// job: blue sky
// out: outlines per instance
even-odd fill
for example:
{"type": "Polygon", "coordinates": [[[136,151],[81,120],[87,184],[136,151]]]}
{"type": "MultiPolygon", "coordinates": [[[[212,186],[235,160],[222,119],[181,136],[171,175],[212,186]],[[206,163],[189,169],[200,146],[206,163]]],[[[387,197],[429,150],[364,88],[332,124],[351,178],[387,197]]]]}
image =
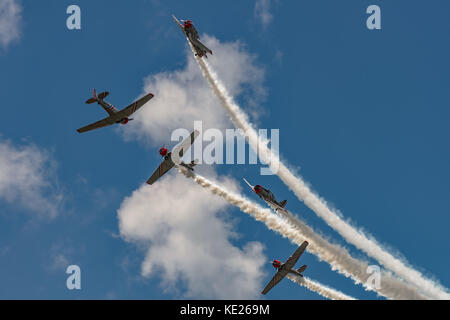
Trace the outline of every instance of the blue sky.
{"type": "MultiPolygon", "coordinates": [[[[80,135],[75,130],[106,115],[97,105],[84,105],[93,88],[110,91],[109,101],[121,109],[142,94],[147,76],[186,70],[187,59],[186,42],[170,17],[171,12],[180,18],[191,17],[199,30],[223,44],[240,41],[241,51],[252,58],[251,65],[263,73],[257,81],[243,80],[238,102],[252,114],[259,113],[256,123],[261,128],[280,128],[280,153],[317,192],[349,219],[404,256],[415,267],[446,286],[450,285],[448,247],[449,243],[447,197],[450,190],[448,104],[449,47],[445,40],[450,28],[446,18],[449,7],[447,2],[329,1],[271,1],[269,10],[272,20],[265,27],[255,12],[255,2],[175,1],[166,2],[137,0],[130,2],[90,1],[15,1],[22,7],[19,38],[0,49],[0,99],[4,115],[0,131],[0,143],[7,141],[13,150],[33,145],[45,155],[43,177],[52,187],[38,188],[43,199],[49,199],[57,213],[51,217],[19,194],[11,201],[0,191],[0,298],[172,299],[185,297],[190,285],[181,278],[170,284],[157,272],[148,277],[143,277],[141,267],[147,253],[142,244],[126,240],[120,235],[118,211],[124,200],[140,187],[160,161],[157,149],[161,146],[160,139],[129,138],[137,131],[108,128],[80,135]],[[80,265],[82,272],[82,291],[66,290],[65,263],[80,265]],[[378,3],[382,16],[382,30],[366,29],[366,7],[378,3]],[[72,3],[81,7],[82,30],[66,29],[66,9],[72,3]],[[249,101],[257,101],[257,106],[248,106],[249,101]],[[265,94],[258,93],[253,86],[263,90],[265,94]]],[[[316,229],[348,248],[355,257],[364,257],[296,198],[276,176],[259,176],[259,166],[235,165],[199,169],[214,176],[230,175],[239,185],[242,176],[270,188],[279,199],[287,199],[287,207],[316,229]]],[[[223,214],[238,236],[229,238],[231,245],[241,249],[250,242],[260,242],[265,260],[286,259],[296,247],[233,207],[225,207],[223,214]]],[[[376,295],[331,270],[328,265],[307,252],[302,258],[309,277],[357,298],[376,299],[376,295]]],[[[321,297],[285,279],[269,294],[271,299],[317,299],[321,297]]],[[[274,269],[267,263],[261,269],[265,274],[258,283],[265,285],[274,269]]],[[[33,148],[29,154],[29,166],[40,163],[33,148]]],[[[140,129],[146,126],[137,120],[126,125],[140,129]]],[[[243,188],[242,192],[262,205],[255,195],[243,188]]],[[[176,207],[168,215],[178,215],[176,207]]],[[[144,108],[152,108],[152,101],[144,108]]]]}

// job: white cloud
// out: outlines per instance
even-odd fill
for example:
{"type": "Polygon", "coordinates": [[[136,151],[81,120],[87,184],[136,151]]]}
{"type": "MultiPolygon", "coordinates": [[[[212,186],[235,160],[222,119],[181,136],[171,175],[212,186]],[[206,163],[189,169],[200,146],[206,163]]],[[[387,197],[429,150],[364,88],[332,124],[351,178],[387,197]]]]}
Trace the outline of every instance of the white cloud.
{"type": "MultiPolygon", "coordinates": [[[[145,246],[146,254],[142,266],[142,275],[146,277],[159,276],[164,290],[190,298],[218,299],[250,299],[259,297],[263,278],[263,265],[266,260],[262,253],[263,247],[259,242],[250,242],[239,248],[230,241],[238,236],[232,229],[234,224],[226,219],[225,211],[229,205],[174,171],[152,186],[144,185],[123,201],[118,212],[120,235],[128,241],[145,246]]],[[[227,179],[221,182],[232,189],[236,189],[234,183],[227,179]]]]}
{"type": "Polygon", "coordinates": [[[18,1],[14,0],[0,0],[0,46],[5,48],[11,43],[19,39],[20,37],[21,13],[22,9],[18,1]]]}
{"type": "Polygon", "coordinates": [[[258,19],[264,28],[268,26],[272,20],[274,18],[273,17],[270,11],[270,4],[271,6],[270,0],[257,0],[255,4],[254,13],[255,17],[258,19]]]}
{"type": "MultiPolygon", "coordinates": [[[[230,207],[227,203],[204,190],[173,170],[152,186],[144,185],[123,201],[118,212],[120,234],[125,240],[145,249],[145,257],[141,265],[141,272],[144,277],[158,277],[164,290],[187,298],[200,298],[247,299],[260,297],[265,259],[262,244],[253,241],[237,247],[233,242],[239,235],[233,231],[235,224],[225,212],[230,207]]],[[[181,69],[150,75],[145,81],[144,92],[152,92],[156,96],[136,114],[134,123],[121,129],[126,139],[136,139],[154,144],[170,144],[170,137],[173,130],[179,128],[191,130],[195,120],[203,120],[203,130],[210,128],[224,129],[234,127],[204,78],[186,43],[186,66],[181,69]]],[[[251,110],[265,99],[266,94],[263,85],[264,71],[255,64],[255,57],[248,53],[241,42],[222,43],[213,37],[202,35],[202,41],[215,52],[208,59],[227,86],[231,94],[240,98],[251,110]]],[[[198,169],[207,172],[210,177],[215,175],[215,170],[207,165],[198,169]]],[[[223,183],[236,190],[235,183],[226,178],[223,183]]]]}
{"type": "Polygon", "coordinates": [[[75,264],[79,261],[73,258],[77,256],[84,253],[85,249],[84,245],[73,247],[71,243],[65,240],[60,240],[52,245],[48,251],[45,254],[44,268],[50,272],[65,272],[68,266],[75,264]]]}
{"type": "Polygon", "coordinates": [[[70,264],[68,259],[64,254],[58,253],[60,254],[55,254],[55,255],[51,257],[51,262],[50,269],[54,271],[65,271],[66,269],[70,264]]]}
{"type": "MultiPolygon", "coordinates": [[[[203,120],[203,129],[212,128],[224,129],[233,127],[231,123],[227,121],[228,117],[206,81],[202,76],[190,50],[186,45],[187,63],[185,68],[175,71],[163,72],[149,76],[145,81],[144,91],[154,93],[155,97],[143,108],[139,110],[135,117],[135,121],[122,129],[127,139],[138,139],[155,143],[167,143],[173,129],[179,128],[192,129],[194,120],[203,120]]],[[[250,109],[255,108],[265,98],[266,93],[262,84],[264,79],[264,71],[255,64],[255,57],[246,52],[241,42],[223,43],[212,37],[203,34],[202,39],[208,47],[212,48],[214,55],[210,56],[208,60],[223,80],[232,95],[240,97],[250,109]]],[[[184,41],[180,35],[180,41],[184,41]]]]}
{"type": "Polygon", "coordinates": [[[54,218],[58,213],[58,209],[62,203],[63,197],[59,190],[55,170],[55,164],[47,151],[31,144],[19,146],[14,146],[10,141],[0,141],[0,199],[12,205],[21,207],[36,213],[41,217],[54,218]]]}

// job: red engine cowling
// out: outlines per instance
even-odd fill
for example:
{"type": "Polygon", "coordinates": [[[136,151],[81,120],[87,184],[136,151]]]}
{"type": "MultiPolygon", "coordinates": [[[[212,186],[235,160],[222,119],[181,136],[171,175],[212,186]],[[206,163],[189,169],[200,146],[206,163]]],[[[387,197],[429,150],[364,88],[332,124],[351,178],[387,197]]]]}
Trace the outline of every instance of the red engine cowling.
{"type": "Polygon", "coordinates": [[[159,154],[164,157],[165,156],[166,156],[168,152],[167,148],[164,147],[160,148],[159,153],[159,154]]]}
{"type": "Polygon", "coordinates": [[[258,194],[262,191],[262,187],[260,185],[256,185],[254,188],[254,191],[258,194]]]}
{"type": "Polygon", "coordinates": [[[188,20],[184,22],[184,26],[187,30],[188,29],[192,26],[192,21],[190,20],[188,20]]]}
{"type": "Polygon", "coordinates": [[[125,125],[126,124],[130,121],[129,120],[128,118],[124,118],[121,122],[121,124],[125,125]]]}
{"type": "Polygon", "coordinates": [[[281,262],[277,260],[274,260],[272,263],[273,267],[277,269],[280,268],[281,264],[281,262]]]}

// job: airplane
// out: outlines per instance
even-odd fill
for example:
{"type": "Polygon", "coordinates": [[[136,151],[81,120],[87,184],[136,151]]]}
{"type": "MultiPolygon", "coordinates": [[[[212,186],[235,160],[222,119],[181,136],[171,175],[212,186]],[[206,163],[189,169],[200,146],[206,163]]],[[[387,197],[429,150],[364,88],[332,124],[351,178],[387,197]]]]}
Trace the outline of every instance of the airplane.
{"type": "Polygon", "coordinates": [[[185,21],[181,20],[181,23],[172,13],[172,17],[193,46],[196,52],[195,56],[203,57],[204,55],[207,59],[207,57],[206,53],[210,53],[212,56],[213,52],[202,43],[200,42],[198,32],[194,26],[191,20],[187,20],[185,21]]]}
{"type": "Polygon", "coordinates": [[[272,208],[276,211],[280,210],[281,211],[286,212],[288,211],[284,208],[286,204],[287,200],[284,200],[280,202],[278,202],[275,198],[274,194],[269,190],[264,188],[260,185],[252,186],[244,177],[243,179],[250,188],[262,199],[272,208]]]}
{"type": "Polygon", "coordinates": [[[266,286],[262,292],[265,295],[289,273],[294,274],[298,276],[303,277],[302,273],[307,268],[306,264],[297,269],[293,269],[294,266],[299,258],[307,247],[308,243],[307,241],[304,241],[296,251],[290,256],[286,262],[282,264],[280,261],[276,260],[272,261],[271,263],[276,270],[277,268],[277,272],[266,286]]]}
{"type": "MultiPolygon", "coordinates": [[[[168,152],[168,149],[163,146],[163,147],[159,149],[159,153],[164,159],[146,183],[151,185],[155,182],[168,171],[173,167],[177,165],[172,161],[172,154],[178,154],[180,159],[181,159],[184,153],[193,143],[199,134],[199,131],[195,130],[190,134],[190,136],[186,138],[171,151],[173,152],[168,152]]],[[[184,167],[190,171],[194,171],[193,167],[197,164],[198,160],[194,160],[187,164],[181,161],[180,165],[184,167]]]]}
{"type": "Polygon", "coordinates": [[[87,100],[85,104],[91,104],[95,102],[102,106],[105,111],[109,114],[109,117],[103,119],[94,123],[88,125],[84,127],[77,129],[78,132],[81,133],[104,127],[118,123],[123,125],[127,124],[130,120],[134,119],[128,117],[135,112],[151,99],[155,96],[151,93],[147,94],[133,103],[127,107],[121,110],[119,110],[109,103],[104,100],[110,93],[106,91],[101,93],[97,95],[95,89],[93,89],[93,97],[87,100]]]}

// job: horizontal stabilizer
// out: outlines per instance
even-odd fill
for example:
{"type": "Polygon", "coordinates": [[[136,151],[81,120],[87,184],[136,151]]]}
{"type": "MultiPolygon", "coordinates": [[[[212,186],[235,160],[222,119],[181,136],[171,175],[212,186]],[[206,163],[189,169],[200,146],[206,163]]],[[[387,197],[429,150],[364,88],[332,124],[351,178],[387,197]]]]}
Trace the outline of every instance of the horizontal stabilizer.
{"type": "Polygon", "coordinates": [[[97,98],[91,98],[87,100],[86,103],[86,104],[90,104],[96,102],[97,100],[97,98]]]}
{"type": "Polygon", "coordinates": [[[296,272],[300,273],[304,272],[307,267],[307,265],[304,265],[302,266],[296,270],[298,271],[296,272]]]}
{"type": "Polygon", "coordinates": [[[98,99],[102,100],[106,98],[109,94],[109,93],[110,92],[106,91],[104,92],[103,92],[98,95],[98,99]]]}
{"type": "Polygon", "coordinates": [[[189,163],[185,164],[187,163],[182,162],[181,165],[188,169],[192,170],[193,172],[193,167],[197,165],[198,163],[198,159],[194,159],[196,160],[193,160],[189,163]]]}
{"type": "Polygon", "coordinates": [[[96,93],[95,89],[93,89],[93,97],[87,100],[86,103],[86,104],[90,104],[99,101],[97,100],[102,100],[108,96],[109,94],[110,93],[106,91],[101,93],[98,96],[96,93]]]}

